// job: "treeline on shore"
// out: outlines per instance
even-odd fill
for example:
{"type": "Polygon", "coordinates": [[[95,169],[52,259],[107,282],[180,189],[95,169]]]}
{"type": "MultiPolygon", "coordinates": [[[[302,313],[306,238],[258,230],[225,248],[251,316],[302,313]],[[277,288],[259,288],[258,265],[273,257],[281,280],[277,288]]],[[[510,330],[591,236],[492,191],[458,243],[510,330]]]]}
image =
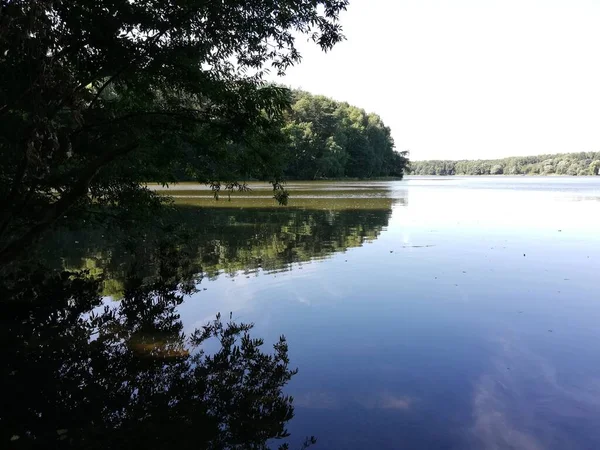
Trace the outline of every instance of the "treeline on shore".
{"type": "Polygon", "coordinates": [[[436,160],[410,161],[410,173],[414,175],[537,175],[565,175],[576,176],[599,175],[600,167],[600,152],[581,152],[577,153],[550,154],[520,157],[511,157],[493,160],[436,160]]]}
{"type": "Polygon", "coordinates": [[[292,92],[292,106],[284,116],[283,132],[286,149],[284,150],[285,162],[284,174],[287,179],[316,179],[349,177],[356,178],[385,177],[402,177],[408,163],[407,152],[396,152],[390,130],[383,122],[379,116],[343,102],[297,90],[292,92]]]}

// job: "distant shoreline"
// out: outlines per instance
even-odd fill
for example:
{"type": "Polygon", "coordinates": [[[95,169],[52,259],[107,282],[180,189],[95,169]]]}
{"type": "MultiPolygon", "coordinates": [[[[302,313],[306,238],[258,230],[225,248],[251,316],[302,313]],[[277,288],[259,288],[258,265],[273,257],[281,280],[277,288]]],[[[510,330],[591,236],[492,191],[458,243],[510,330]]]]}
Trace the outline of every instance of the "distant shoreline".
{"type": "Polygon", "coordinates": [[[594,176],[600,174],[600,152],[581,152],[577,153],[547,154],[518,157],[509,157],[500,159],[456,160],[432,160],[410,161],[408,171],[411,175],[442,176],[464,175],[469,176],[496,175],[531,176],[535,175],[560,176],[594,176]]]}
{"type": "Polygon", "coordinates": [[[499,177],[497,178],[506,177],[529,177],[533,178],[538,177],[545,177],[568,178],[576,178],[589,177],[591,178],[600,176],[600,175],[584,174],[580,175],[558,174],[554,173],[544,174],[539,174],[532,173],[528,174],[408,174],[403,178],[405,179],[408,177],[499,177]]]}
{"type": "MultiPolygon", "coordinates": [[[[407,176],[414,176],[410,174],[407,174],[403,177],[378,177],[362,178],[350,177],[318,179],[283,179],[282,184],[303,183],[317,183],[321,182],[325,183],[330,182],[353,182],[376,181],[402,181],[407,176]]],[[[205,186],[210,189],[209,184],[195,181],[185,180],[187,181],[175,181],[167,183],[167,185],[171,186],[200,185],[205,186]]],[[[144,182],[144,185],[155,190],[160,190],[164,189],[160,183],[152,181],[144,182]]],[[[240,181],[240,183],[253,184],[263,184],[270,185],[269,181],[251,179],[251,180],[240,181]]]]}

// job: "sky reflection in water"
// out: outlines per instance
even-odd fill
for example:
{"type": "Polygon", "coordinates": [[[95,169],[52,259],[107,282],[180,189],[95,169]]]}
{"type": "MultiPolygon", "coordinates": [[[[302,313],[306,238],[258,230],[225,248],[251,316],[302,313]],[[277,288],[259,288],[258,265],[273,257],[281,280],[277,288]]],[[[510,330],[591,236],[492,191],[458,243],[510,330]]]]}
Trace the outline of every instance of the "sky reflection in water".
{"type": "MultiPolygon", "coordinates": [[[[189,330],[210,320],[217,311],[232,312],[235,319],[256,322],[256,332],[270,341],[283,332],[289,340],[292,363],[301,369],[287,390],[295,396],[296,417],[289,426],[293,436],[318,435],[320,449],[387,448],[463,448],[575,449],[600,447],[600,370],[598,343],[600,311],[597,277],[600,269],[600,180],[593,178],[514,178],[508,177],[464,179],[456,178],[409,179],[403,182],[362,183],[359,198],[390,198],[376,207],[388,210],[389,220],[377,237],[317,261],[294,262],[286,271],[257,270],[202,280],[202,290],[186,300],[179,310],[189,330]]],[[[295,200],[302,208],[310,208],[300,194],[295,200]]]]}

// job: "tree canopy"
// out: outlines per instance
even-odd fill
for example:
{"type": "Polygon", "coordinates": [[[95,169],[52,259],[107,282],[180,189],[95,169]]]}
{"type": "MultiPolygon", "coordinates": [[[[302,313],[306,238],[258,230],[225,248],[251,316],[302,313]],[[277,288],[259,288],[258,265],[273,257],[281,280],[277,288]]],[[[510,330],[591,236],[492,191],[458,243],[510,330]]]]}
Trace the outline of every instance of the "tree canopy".
{"type": "Polygon", "coordinates": [[[574,176],[599,175],[600,165],[600,152],[582,152],[578,153],[552,154],[522,157],[512,157],[494,160],[442,160],[410,161],[410,173],[417,175],[540,175],[569,175],[574,176]]]}
{"type": "Polygon", "coordinates": [[[275,190],[283,169],[278,144],[284,113],[291,100],[287,89],[265,83],[262,78],[268,69],[281,73],[300,60],[295,38],[304,34],[326,51],[343,38],[337,17],[347,4],[347,0],[235,0],[217,1],[195,0],[53,0],[17,0],[0,2],[0,205],[4,213],[0,225],[0,260],[10,259],[56,222],[103,205],[140,205],[156,203],[156,198],[139,183],[151,180],[169,183],[183,173],[199,181],[236,187],[236,181],[251,177],[273,180],[275,190]]]}
{"type": "Polygon", "coordinates": [[[323,96],[317,96],[301,91],[293,91],[293,106],[286,113],[283,131],[287,140],[287,161],[284,172],[287,178],[308,179],[351,177],[361,178],[390,176],[402,178],[407,161],[406,152],[396,152],[389,128],[384,124],[379,116],[344,102],[339,102],[323,96]]]}

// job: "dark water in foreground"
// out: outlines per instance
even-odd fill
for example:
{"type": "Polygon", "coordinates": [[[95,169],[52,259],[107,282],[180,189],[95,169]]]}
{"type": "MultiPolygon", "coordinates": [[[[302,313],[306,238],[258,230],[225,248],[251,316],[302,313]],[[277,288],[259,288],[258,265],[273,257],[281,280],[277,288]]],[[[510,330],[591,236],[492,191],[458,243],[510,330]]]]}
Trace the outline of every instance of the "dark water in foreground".
{"type": "MultiPolygon", "coordinates": [[[[320,221],[311,222],[309,209],[303,210],[298,220],[285,225],[289,231],[322,237],[306,247],[299,238],[278,251],[305,252],[276,274],[261,269],[201,282],[207,290],[192,296],[179,308],[186,325],[191,328],[209,319],[216,311],[229,312],[242,320],[255,322],[258,333],[270,341],[283,332],[289,340],[292,364],[301,369],[287,390],[295,396],[296,418],[290,423],[291,436],[314,434],[319,438],[318,448],[335,449],[387,448],[560,449],[600,448],[600,285],[600,178],[501,178],[415,178],[402,182],[349,184],[331,197],[356,199],[356,208],[347,205],[335,211],[336,198],[320,221]],[[329,258],[315,261],[305,259],[313,251],[323,258],[322,246],[329,246],[329,258]],[[343,217],[346,227],[337,235],[334,224],[343,217]]],[[[323,189],[343,188],[336,184],[318,186],[323,189]]],[[[327,196],[326,190],[309,194],[327,196]]]]}
{"type": "MultiPolygon", "coordinates": [[[[116,395],[136,372],[150,374],[147,395],[156,397],[155,386],[168,376],[177,382],[188,368],[172,363],[167,374],[161,366],[133,359],[117,345],[124,340],[137,349],[151,349],[170,362],[188,351],[171,339],[173,333],[189,332],[213,319],[218,311],[240,322],[255,322],[254,334],[273,344],[282,333],[287,337],[291,365],[300,369],[284,390],[294,396],[295,416],[288,425],[294,449],[306,435],[316,435],[321,449],[600,449],[600,304],[600,178],[440,177],[408,179],[402,182],[292,183],[289,207],[275,207],[268,191],[259,188],[215,203],[205,189],[187,184],[171,191],[183,211],[181,217],[195,232],[192,244],[171,256],[179,261],[184,255],[203,267],[196,280],[198,290],[181,298],[159,291],[166,303],[162,306],[146,294],[142,304],[159,312],[144,323],[145,309],[124,294],[148,278],[124,276],[128,260],[147,270],[158,262],[143,259],[144,250],[110,243],[113,237],[65,234],[55,243],[63,250],[62,266],[109,274],[103,285],[106,305],[120,305],[121,315],[93,328],[110,332],[89,338],[73,315],[72,326],[54,334],[57,327],[35,323],[21,333],[34,336],[10,363],[29,375],[33,393],[41,382],[36,377],[42,359],[56,363],[58,381],[45,381],[52,393],[61,379],[79,380],[64,391],[111,397],[113,411],[137,411],[132,417],[159,415],[162,407],[147,411],[138,388],[116,395]],[[106,393],[89,394],[84,385],[96,383],[99,373],[106,375],[106,393]],[[156,317],[160,318],[162,338],[146,338],[156,331],[156,317]],[[74,364],[65,369],[64,360],[72,352],[74,364]],[[141,399],[134,409],[127,404],[132,397],[141,399]],[[95,361],[94,372],[86,367],[86,360],[95,361]],[[126,330],[135,324],[135,333],[126,330]]],[[[44,403],[38,410],[51,415],[56,402],[27,392],[27,381],[22,380],[23,392],[13,396],[15,405],[44,403]]],[[[63,430],[59,419],[47,432],[66,443],[74,431],[63,430]]],[[[80,400],[82,420],[89,423],[90,399],[80,400]]],[[[140,436],[151,436],[156,428],[140,430],[140,436]]],[[[42,413],[22,419],[34,423],[42,413]]],[[[18,372],[10,368],[8,378],[18,372]]],[[[46,322],[47,313],[38,314],[46,322]]]]}

